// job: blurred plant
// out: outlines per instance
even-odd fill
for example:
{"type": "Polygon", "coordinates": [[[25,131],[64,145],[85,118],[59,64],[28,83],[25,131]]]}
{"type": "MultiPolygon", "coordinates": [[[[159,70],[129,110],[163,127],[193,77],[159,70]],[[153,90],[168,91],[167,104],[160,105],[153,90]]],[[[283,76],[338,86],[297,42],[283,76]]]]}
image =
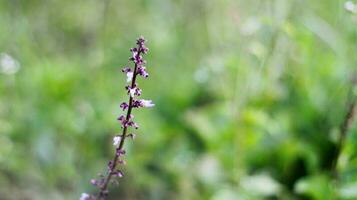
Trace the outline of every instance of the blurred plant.
{"type": "Polygon", "coordinates": [[[357,79],[353,78],[351,82],[351,86],[348,97],[347,106],[346,112],[342,122],[339,128],[340,130],[339,140],[338,140],[336,156],[334,159],[333,168],[332,167],[333,174],[337,180],[338,178],[338,160],[342,150],[344,147],[349,129],[351,126],[354,119],[355,114],[356,110],[356,106],[357,96],[356,92],[357,84],[357,79]]]}
{"type": "Polygon", "coordinates": [[[117,120],[121,122],[121,127],[123,130],[121,135],[116,135],[113,139],[113,144],[116,148],[114,158],[108,162],[106,175],[98,175],[100,176],[99,180],[93,179],[89,182],[100,189],[99,193],[96,195],[92,195],[85,193],[81,194],[80,200],[90,200],[94,199],[103,200],[107,197],[109,193],[108,186],[109,183],[117,185],[118,183],[117,179],[112,178],[119,178],[123,177],[122,170],[118,169],[118,165],[125,164],[123,157],[126,153],[124,149],[124,142],[127,137],[134,139],[135,135],[134,133],[128,133],[128,127],[132,127],[138,129],[138,124],[132,120],[135,116],[131,113],[133,108],[151,107],[155,106],[154,105],[151,100],[138,99],[134,96],[141,96],[141,90],[138,86],[136,79],[138,75],[147,78],[148,74],[145,66],[146,62],[143,58],[142,54],[146,54],[148,52],[148,48],[145,45],[145,40],[142,36],[137,39],[137,47],[131,48],[132,56],[129,60],[134,63],[134,70],[130,67],[126,67],[122,69],[122,72],[126,74],[127,78],[127,82],[131,84],[125,87],[129,96],[129,103],[124,102],[120,104],[120,108],[127,111],[126,115],[120,115],[117,120]]]}

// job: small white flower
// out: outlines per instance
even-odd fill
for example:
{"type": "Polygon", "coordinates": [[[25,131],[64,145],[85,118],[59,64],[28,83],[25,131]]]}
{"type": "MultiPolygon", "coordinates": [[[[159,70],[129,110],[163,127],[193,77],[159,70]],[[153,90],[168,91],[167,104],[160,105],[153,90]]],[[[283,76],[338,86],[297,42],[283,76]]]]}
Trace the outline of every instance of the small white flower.
{"type": "Polygon", "coordinates": [[[153,107],[156,105],[154,104],[153,104],[152,100],[148,100],[142,99],[141,102],[144,108],[145,107],[153,107]]]}
{"type": "Polygon", "coordinates": [[[7,75],[11,75],[17,73],[20,68],[20,65],[18,61],[13,58],[13,57],[6,53],[0,53],[0,73],[3,73],[7,75]]]}
{"type": "Polygon", "coordinates": [[[137,51],[132,51],[132,58],[134,58],[135,59],[137,55],[137,51]]]}
{"type": "Polygon", "coordinates": [[[134,97],[136,89],[135,91],[135,88],[132,89],[129,89],[129,93],[131,97],[134,97]]]}
{"type": "Polygon", "coordinates": [[[80,199],[78,200],[89,200],[90,196],[90,195],[86,193],[82,193],[80,199]]]}
{"type": "Polygon", "coordinates": [[[351,1],[346,1],[344,5],[344,8],[348,11],[353,13],[357,13],[357,5],[355,4],[351,1]]]}
{"type": "Polygon", "coordinates": [[[133,72],[127,72],[126,76],[127,74],[127,80],[125,81],[129,82],[132,81],[133,76],[133,72]]]}
{"type": "Polygon", "coordinates": [[[115,136],[113,139],[113,144],[114,146],[118,146],[120,144],[121,140],[121,136],[115,136]]]}

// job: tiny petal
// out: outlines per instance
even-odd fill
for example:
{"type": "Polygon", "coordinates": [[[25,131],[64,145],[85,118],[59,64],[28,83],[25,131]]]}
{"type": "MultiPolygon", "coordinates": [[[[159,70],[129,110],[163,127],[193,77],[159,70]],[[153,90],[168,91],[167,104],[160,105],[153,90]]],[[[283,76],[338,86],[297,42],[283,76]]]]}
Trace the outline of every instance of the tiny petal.
{"type": "Polygon", "coordinates": [[[137,56],[138,52],[136,51],[132,51],[132,57],[135,58],[137,56]]]}
{"type": "Polygon", "coordinates": [[[132,81],[133,76],[133,72],[127,72],[126,76],[127,74],[127,80],[125,81],[129,82],[132,81]]]}
{"type": "Polygon", "coordinates": [[[118,146],[120,144],[121,140],[121,136],[115,136],[113,139],[113,144],[114,146],[118,146]]]}
{"type": "Polygon", "coordinates": [[[120,178],[124,176],[122,172],[119,170],[116,171],[112,173],[114,176],[120,177],[120,178]]]}
{"type": "Polygon", "coordinates": [[[136,90],[134,87],[133,89],[129,89],[129,93],[131,97],[135,97],[134,96],[136,92],[136,90]]]}
{"type": "Polygon", "coordinates": [[[145,107],[153,107],[156,105],[154,104],[153,104],[152,100],[148,100],[142,99],[141,102],[142,106],[145,107]]]}
{"type": "Polygon", "coordinates": [[[117,174],[118,177],[123,177],[123,173],[120,171],[118,171],[117,174]]]}
{"type": "Polygon", "coordinates": [[[91,179],[90,182],[92,185],[96,185],[97,184],[97,180],[95,179],[91,179]]]}
{"type": "Polygon", "coordinates": [[[80,199],[78,200],[89,200],[90,199],[90,195],[86,193],[82,193],[80,199]]]}

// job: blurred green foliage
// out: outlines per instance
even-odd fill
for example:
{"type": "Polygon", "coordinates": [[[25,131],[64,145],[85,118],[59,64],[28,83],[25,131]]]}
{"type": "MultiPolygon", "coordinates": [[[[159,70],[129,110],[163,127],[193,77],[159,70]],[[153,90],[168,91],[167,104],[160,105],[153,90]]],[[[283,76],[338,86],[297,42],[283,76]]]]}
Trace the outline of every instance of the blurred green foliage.
{"type": "Polygon", "coordinates": [[[133,0],[129,1],[101,0],[0,0],[0,200],[78,199],[82,192],[96,192],[88,181],[105,170],[106,164],[113,154],[112,137],[121,130],[115,119],[120,114],[119,103],[127,99],[124,91],[125,77],[120,72],[121,67],[128,64],[129,50],[138,36],[143,35],[147,38],[150,51],[147,57],[150,79],[141,82],[144,98],[153,99],[157,107],[134,113],[140,126],[137,139],[126,143],[127,161],[119,187],[111,189],[111,199],[180,199],[210,200],[301,199],[324,200],[341,199],[348,200],[357,199],[357,124],[352,122],[337,165],[338,180],[332,175],[340,126],[344,119],[352,85],[350,80],[356,75],[357,56],[357,15],[346,11],[342,0],[218,0],[133,0]]]}

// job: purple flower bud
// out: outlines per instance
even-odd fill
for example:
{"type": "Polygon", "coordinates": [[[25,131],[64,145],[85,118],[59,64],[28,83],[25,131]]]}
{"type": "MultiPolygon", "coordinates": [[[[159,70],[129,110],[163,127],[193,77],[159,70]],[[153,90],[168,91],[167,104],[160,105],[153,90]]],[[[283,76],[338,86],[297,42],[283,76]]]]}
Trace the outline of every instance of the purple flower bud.
{"type": "Polygon", "coordinates": [[[143,36],[141,36],[137,39],[137,43],[136,43],[139,47],[143,45],[144,45],[144,44],[146,41],[143,36]]]}
{"type": "Polygon", "coordinates": [[[107,165],[109,171],[111,171],[112,167],[113,169],[113,164],[114,164],[112,160],[110,160],[107,165]]]}
{"type": "Polygon", "coordinates": [[[139,66],[137,70],[137,74],[140,74],[138,75],[145,77],[143,78],[147,78],[149,75],[146,71],[146,67],[142,66],[139,66]]]}
{"type": "Polygon", "coordinates": [[[123,120],[121,123],[121,128],[129,127],[128,126],[128,121],[127,120],[123,120]]]}
{"type": "Polygon", "coordinates": [[[130,126],[135,128],[136,129],[140,126],[136,125],[138,124],[132,121],[128,121],[126,124],[126,126],[130,126]]]}
{"type": "Polygon", "coordinates": [[[132,71],[130,67],[124,67],[122,70],[123,73],[127,73],[132,71]]]}
{"type": "Polygon", "coordinates": [[[125,119],[125,116],[124,115],[120,115],[117,119],[117,120],[121,121],[125,119]]]}
{"type": "Polygon", "coordinates": [[[140,88],[135,88],[135,93],[134,94],[138,96],[140,96],[142,91],[140,88]]]}
{"type": "Polygon", "coordinates": [[[114,171],[116,172],[112,172],[113,175],[120,178],[123,177],[123,173],[119,170],[114,171]]]}
{"type": "Polygon", "coordinates": [[[147,54],[147,53],[149,50],[147,47],[143,46],[142,45],[141,51],[143,54],[147,54]]]}
{"type": "Polygon", "coordinates": [[[95,179],[91,179],[90,182],[92,185],[96,186],[97,184],[97,180],[95,179]]]}
{"type": "Polygon", "coordinates": [[[125,102],[124,102],[120,104],[120,108],[124,109],[122,110],[124,111],[130,106],[125,102]]]}
{"type": "Polygon", "coordinates": [[[134,108],[140,108],[141,106],[141,101],[139,100],[133,99],[132,106],[134,108]]]}
{"type": "Polygon", "coordinates": [[[119,165],[120,164],[125,165],[126,163],[126,161],[124,160],[119,160],[117,161],[119,165]]]}
{"type": "Polygon", "coordinates": [[[138,50],[136,47],[135,48],[131,48],[130,51],[133,52],[137,52],[138,50]]]}
{"type": "Polygon", "coordinates": [[[121,149],[117,149],[116,151],[116,155],[119,156],[121,156],[125,155],[126,151],[121,149]]]}
{"type": "Polygon", "coordinates": [[[154,104],[153,104],[152,100],[147,100],[143,99],[139,100],[134,99],[132,105],[133,108],[149,107],[152,107],[156,105],[154,104]]]}

